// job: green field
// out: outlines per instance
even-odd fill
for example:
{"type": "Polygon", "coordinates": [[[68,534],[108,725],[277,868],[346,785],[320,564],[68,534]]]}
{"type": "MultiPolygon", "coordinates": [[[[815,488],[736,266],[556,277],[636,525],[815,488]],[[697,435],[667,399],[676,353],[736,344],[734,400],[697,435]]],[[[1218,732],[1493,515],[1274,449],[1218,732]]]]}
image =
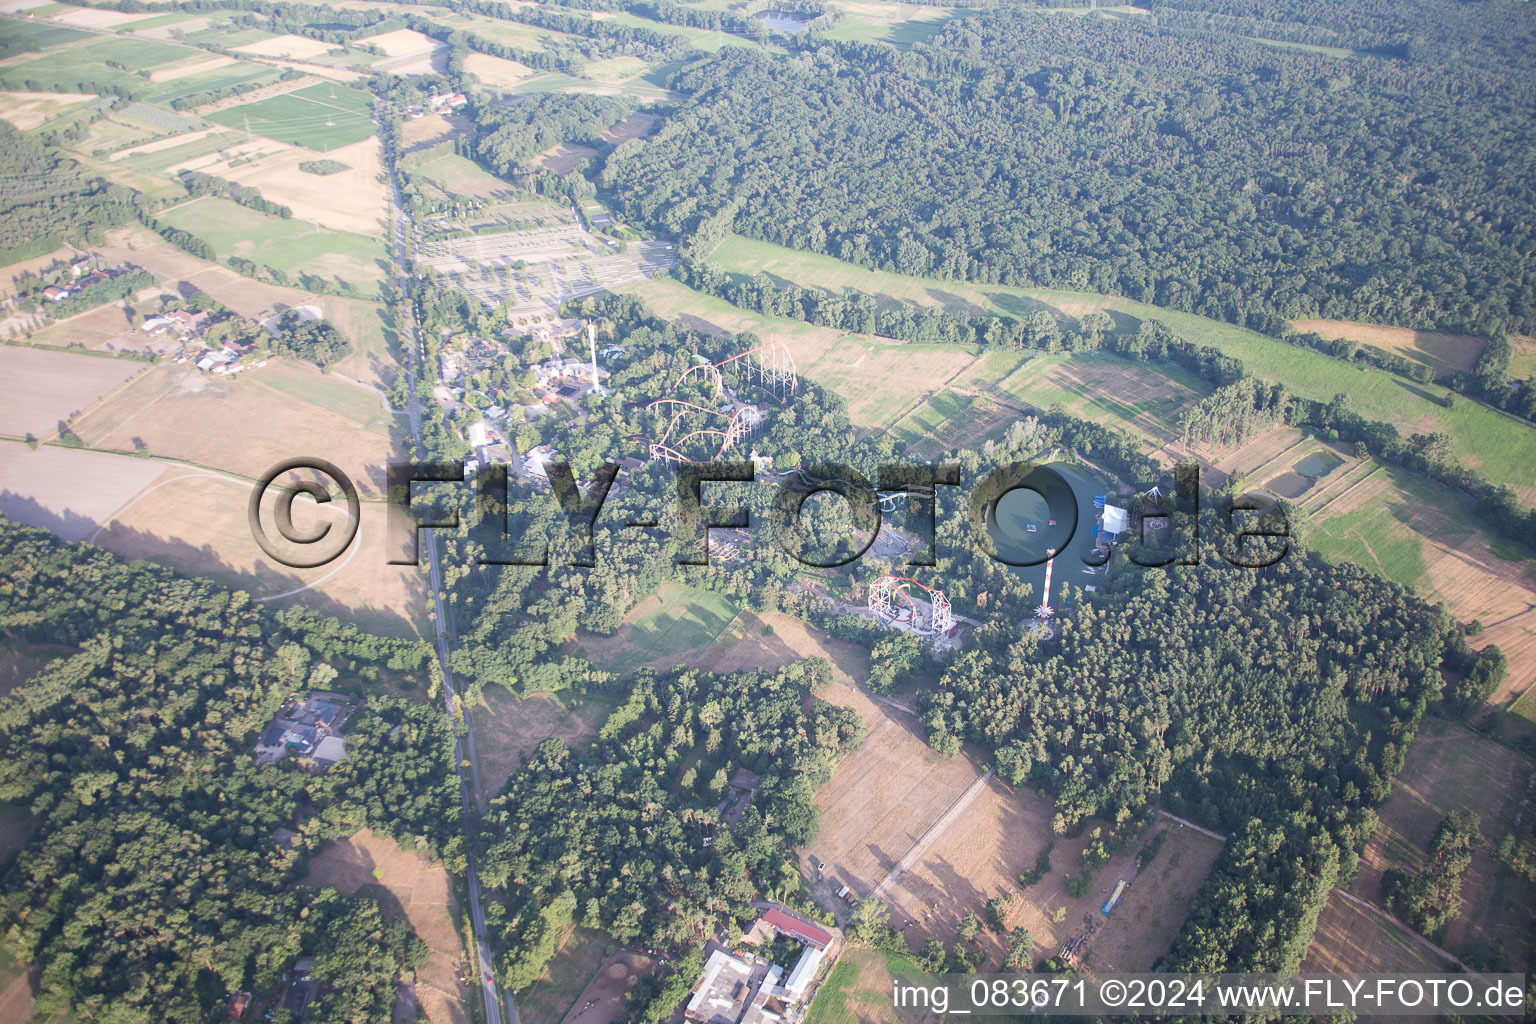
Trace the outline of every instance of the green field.
{"type": "Polygon", "coordinates": [[[617,637],[622,643],[605,642],[605,638],[595,638],[585,643],[594,662],[619,671],[629,670],[641,664],[675,657],[709,644],[734,620],[739,610],[725,599],[713,593],[689,587],[680,583],[670,582],[662,585],[655,596],[642,602],[627,620],[617,637]]]}
{"type": "MultiPolygon", "coordinates": [[[[137,95],[150,95],[156,87],[136,72],[181,62],[197,54],[194,50],[151,40],[93,37],[86,41],[50,48],[47,53],[6,65],[0,72],[0,84],[4,89],[32,91],[99,92],[109,86],[137,95]],[[134,70],[122,70],[107,65],[109,61],[134,70]]],[[[7,18],[4,23],[8,31],[14,22],[7,18]]],[[[38,42],[59,37],[42,35],[38,42]]]]}
{"type": "Polygon", "coordinates": [[[868,1024],[891,1019],[891,979],[894,974],[918,972],[918,967],[911,957],[896,953],[850,947],[846,949],[820,986],[804,1018],[816,1024],[868,1024]]]}
{"type": "Polygon", "coordinates": [[[266,216],[223,198],[201,198],[158,215],[162,222],[187,231],[208,243],[222,260],[235,255],[283,271],[296,281],[303,274],[345,282],[350,294],[366,297],[376,296],[383,271],[380,264],[387,256],[380,240],[350,233],[320,228],[303,221],[266,216]]]}
{"type": "Polygon", "coordinates": [[[384,409],[384,400],[376,393],[352,383],[321,372],[312,366],[277,360],[254,378],[258,383],[347,418],[369,430],[388,436],[394,425],[394,418],[384,409]]]}
{"type": "Polygon", "coordinates": [[[285,94],[226,109],[209,115],[209,119],[224,125],[243,129],[248,123],[251,130],[266,137],[323,152],[356,142],[371,136],[377,130],[372,117],[372,102],[369,94],[345,86],[321,83],[285,94]]]}
{"type": "Polygon", "coordinates": [[[938,32],[953,14],[949,9],[931,6],[885,3],[878,6],[862,5],[853,9],[840,9],[841,17],[828,28],[821,31],[822,35],[832,40],[866,42],[885,42],[900,46],[908,46],[928,39],[938,32]]]}
{"type": "Polygon", "coordinates": [[[806,253],[732,235],[711,255],[711,263],[744,279],[761,272],[808,287],[855,289],[896,301],[1015,316],[1043,306],[1075,318],[1095,309],[1140,319],[1159,319],[1184,338],[1241,358],[1250,374],[1284,383],[1297,396],[1326,401],[1342,391],[1349,394],[1354,410],[1365,417],[1394,423],[1403,435],[1440,431],[1451,437],[1454,455],[1496,483],[1509,485],[1529,498],[1536,498],[1536,477],[1529,468],[1536,463],[1536,427],[1459,396],[1449,410],[1439,403],[1447,391],[1435,385],[1416,385],[1384,371],[1354,368],[1329,357],[1235,326],[1118,297],[1050,289],[1029,289],[875,272],[829,257],[806,253]]]}

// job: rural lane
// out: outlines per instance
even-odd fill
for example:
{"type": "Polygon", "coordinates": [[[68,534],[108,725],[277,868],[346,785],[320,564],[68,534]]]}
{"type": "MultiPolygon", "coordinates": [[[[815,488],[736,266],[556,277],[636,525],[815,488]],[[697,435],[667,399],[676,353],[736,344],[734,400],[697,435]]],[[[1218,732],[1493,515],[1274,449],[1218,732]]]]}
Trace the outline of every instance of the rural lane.
{"type": "MultiPolygon", "coordinates": [[[[455,757],[460,775],[466,857],[466,883],[477,966],[477,972],[487,1024],[503,1024],[501,992],[495,986],[492,954],[486,935],[483,898],[472,848],[471,822],[485,807],[472,731],[468,727],[470,710],[460,707],[466,729],[456,744],[455,757]]],[[[422,540],[428,556],[429,584],[434,603],[433,622],[437,655],[442,669],[444,706],[451,723],[455,720],[455,684],[450,662],[451,646],[450,613],[437,598],[441,588],[441,567],[435,533],[429,529],[422,540]]],[[[398,267],[396,283],[403,297],[407,294],[409,255],[406,251],[406,214],[402,206],[395,161],[397,157],[385,136],[382,140],[391,193],[390,239],[398,267]]],[[[408,385],[407,410],[413,441],[421,443],[421,403],[416,391],[416,363],[423,353],[420,334],[406,301],[399,306],[402,346],[407,353],[404,367],[408,385]]],[[[506,1024],[519,1024],[511,991],[505,992],[506,1024]]],[[[382,130],[383,105],[375,106],[382,130]]]]}

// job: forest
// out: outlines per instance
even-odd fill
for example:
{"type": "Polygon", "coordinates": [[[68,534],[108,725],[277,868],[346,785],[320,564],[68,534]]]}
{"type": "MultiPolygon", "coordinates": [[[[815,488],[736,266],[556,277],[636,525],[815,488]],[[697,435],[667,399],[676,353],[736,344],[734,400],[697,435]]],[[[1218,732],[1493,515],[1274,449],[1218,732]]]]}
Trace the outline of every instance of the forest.
{"type": "Polygon", "coordinates": [[[132,220],[139,214],[140,200],[135,191],[83,173],[72,158],[0,120],[0,262],[9,263],[49,253],[68,241],[99,244],[106,230],[132,220]]]}
{"type": "Polygon", "coordinates": [[[1172,969],[1294,970],[1310,942],[1316,914],[1337,879],[1350,879],[1374,827],[1374,807],[1384,799],[1426,707],[1438,698],[1446,626],[1435,612],[1403,589],[1352,565],[1331,566],[1314,556],[1289,557],[1259,572],[1236,569],[1209,554],[1197,565],[1143,571],[1121,561],[1092,601],[1077,602],[1057,623],[1057,640],[1043,645],[1034,634],[996,638],[964,652],[920,703],[932,744],[943,750],[952,735],[997,750],[1012,774],[1055,794],[1057,833],[1072,834],[1090,815],[1122,827],[1153,802],[1233,835],[1165,964],[1172,969]]]}
{"type": "Polygon", "coordinates": [[[621,943],[682,948],[697,945],[730,920],[743,924],[756,916],[753,898],[794,899],[800,892],[799,868],[790,847],[807,843],[817,832],[817,813],[811,801],[839,756],[856,745],[864,733],[856,713],[813,698],[832,678],[829,664],[814,658],[777,670],[718,675],[682,668],[660,675],[646,669],[637,673],[623,703],[609,717],[594,748],[577,756],[556,739],[546,740],[497,797],[480,825],[482,879],[503,891],[504,904],[492,904],[487,917],[508,951],[498,959],[498,973],[509,987],[520,990],[538,977],[557,948],[562,928],[571,921],[606,931],[621,943]],[[734,829],[722,826],[716,806],[727,796],[727,783],[740,767],[759,774],[760,784],[742,821],[734,829]]]}
{"type": "Polygon", "coordinates": [[[1536,243],[1536,154],[1528,147],[1534,96],[1529,77],[1431,51],[1415,60],[1366,55],[1348,60],[1280,50],[1237,36],[1208,36],[1161,29],[1152,19],[1107,20],[1000,9],[951,20],[937,36],[904,52],[878,45],[824,43],[788,61],[733,47],[683,66],[670,81],[688,102],[646,145],[610,159],[602,179],[626,215],[707,248],[728,231],[902,273],[1111,293],[1242,324],[1269,315],[1335,317],[1486,334],[1536,327],[1536,287],[1525,270],[1536,243]]]}
{"type": "Polygon", "coordinates": [[[0,626],[9,638],[69,648],[0,703],[0,799],[28,807],[36,824],[0,890],[0,929],[7,952],[41,969],[40,1013],[71,1007],[83,1019],[202,1023],[222,1013],[224,998],[238,990],[270,994],[299,955],[314,956],[323,991],[310,1022],[373,1020],[394,975],[419,955],[418,941],[382,919],[376,902],[298,887],[308,855],[364,826],[459,865],[463,856],[452,733],[440,711],[429,703],[373,694],[346,725],[347,759],[323,775],[305,772],[292,759],[257,765],[253,743],[289,694],[316,686],[362,693],[383,673],[422,672],[430,652],[424,643],[378,638],[301,610],[270,611],[233,591],[144,562],[126,563],[102,549],[59,541],[46,531],[0,521],[0,626]],[[285,847],[273,835],[280,826],[297,833],[296,847],[285,847]]]}

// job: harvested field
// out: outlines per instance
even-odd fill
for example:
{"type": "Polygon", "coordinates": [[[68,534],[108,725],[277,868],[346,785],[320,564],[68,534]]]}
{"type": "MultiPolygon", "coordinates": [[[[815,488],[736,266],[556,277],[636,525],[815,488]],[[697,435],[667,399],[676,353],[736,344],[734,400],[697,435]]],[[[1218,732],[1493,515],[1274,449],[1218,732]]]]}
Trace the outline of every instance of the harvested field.
{"type": "Polygon", "coordinates": [[[48,322],[29,339],[30,344],[51,346],[59,348],[83,348],[101,351],[118,351],[142,353],[180,348],[180,339],[168,334],[154,337],[139,332],[132,326],[122,302],[112,302],[59,321],[48,322]]]}
{"type": "Polygon", "coordinates": [[[601,966],[585,989],[581,991],[571,1009],[560,1024],[606,1024],[627,1019],[625,997],[633,986],[655,968],[655,961],[646,955],[628,950],[620,950],[601,966]]]}
{"type": "Polygon", "coordinates": [[[128,13],[99,8],[86,7],[82,8],[72,8],[60,13],[49,14],[49,20],[74,27],[89,29],[107,29],[157,16],[154,12],[128,13]]]}
{"type": "Polygon", "coordinates": [[[612,145],[617,145],[634,138],[640,138],[649,134],[658,120],[654,115],[636,113],[628,116],[603,133],[602,139],[612,145]]]}
{"type": "Polygon", "coordinates": [[[330,886],[349,894],[367,887],[373,895],[381,887],[389,896],[381,901],[388,917],[403,916],[430,950],[426,963],[416,973],[414,996],[430,1024],[467,1024],[470,1018],[464,1007],[471,996],[468,989],[457,982],[459,967],[464,958],[463,945],[456,931],[457,909],[447,868],[421,853],[402,851],[394,841],[375,836],[366,828],[351,838],[333,844],[309,859],[304,886],[330,886]]]}
{"type": "MultiPolygon", "coordinates": [[[[296,569],[274,563],[253,540],[247,509],[251,483],[227,476],[175,468],[116,510],[106,528],[85,537],[127,558],[147,559],[251,593],[256,601],[302,605],[382,634],[418,636],[425,616],[426,585],[415,567],[387,564],[399,552],[386,543],[386,508],[379,502],[363,502],[357,538],[334,562],[311,569],[296,569]]],[[[339,531],[345,526],[344,505],[336,501],[322,511],[304,498],[294,504],[295,523],[301,530],[329,522],[339,531]]],[[[263,520],[271,534],[271,499],[264,507],[263,520]]],[[[279,541],[280,548],[302,553],[279,541]]]]}
{"type": "MultiPolygon", "coordinates": [[[[969,757],[944,758],[926,745],[916,716],[877,701],[846,683],[836,682],[821,696],[832,703],[857,711],[869,733],[860,746],[838,764],[829,783],[818,792],[815,803],[821,814],[821,830],[803,853],[803,871],[810,877],[809,856],[816,856],[827,865],[823,874],[835,888],[845,883],[860,895],[868,895],[907,852],[982,773],[969,757]]],[[[904,885],[918,872],[915,868],[893,883],[889,897],[899,903],[904,885]]],[[[945,833],[946,837],[960,832],[958,823],[945,833]]],[[[922,863],[937,854],[937,845],[922,863]]]]}
{"type": "Polygon", "coordinates": [[[117,510],[163,474],[167,466],[151,460],[47,445],[34,451],[20,442],[0,442],[0,512],[13,521],[46,528],[67,541],[85,540],[117,510]]]}
{"type": "Polygon", "coordinates": [[[61,422],[71,420],[145,370],[145,364],[126,360],[0,345],[0,377],[5,380],[9,397],[0,410],[0,433],[22,436],[29,434],[46,439],[55,434],[61,422]]]}
{"type": "Polygon", "coordinates": [[[833,666],[833,679],[849,688],[866,679],[869,672],[869,651],[858,645],[832,637],[817,627],[783,613],[766,611],[759,613],[743,611],[737,620],[738,626],[700,654],[693,663],[702,670],[723,673],[762,668],[773,670],[800,660],[817,657],[827,660],[833,666]],[[764,633],[767,626],[773,627],[773,634],[764,633]]]}
{"type": "Polygon", "coordinates": [[[87,93],[11,92],[0,92],[0,117],[22,131],[26,131],[36,127],[51,117],[81,103],[96,99],[95,95],[87,93]]]}
{"type": "Polygon", "coordinates": [[[1483,339],[1469,335],[1451,335],[1390,326],[1334,320],[1298,320],[1290,322],[1293,329],[1303,333],[1316,333],[1327,339],[1344,339],[1393,353],[1434,367],[1437,373],[1472,369],[1485,343],[1483,339]]]}
{"type": "Polygon", "coordinates": [[[402,128],[402,136],[407,152],[448,141],[464,133],[468,127],[467,123],[435,113],[427,113],[420,117],[404,120],[402,128]]]}
{"type": "MultiPolygon", "coordinates": [[[[1090,822],[1082,835],[1068,840],[1052,834],[1053,800],[1038,793],[1010,787],[994,778],[914,864],[887,887],[883,895],[892,908],[892,920],[916,950],[931,936],[949,944],[955,941],[962,918],[969,911],[986,921],[986,901],[1018,890],[1019,875],[1036,867],[1038,855],[1054,840],[1050,854],[1053,870],[1014,901],[1004,916],[1007,926],[1028,928],[1034,938],[1036,960],[1054,956],[1064,943],[1084,930],[1086,921],[1099,921],[1100,927],[1087,948],[1085,963],[1100,970],[1145,971],[1171,946],[1192,901],[1219,854],[1222,844],[1171,822],[1153,826],[1170,830],[1163,849],[1141,875],[1134,875],[1135,848],[1122,852],[1094,872],[1093,888],[1079,899],[1066,894],[1065,876],[1079,874],[1081,852],[1098,822],[1090,822]],[[1131,880],[1121,905],[1106,920],[1099,910],[1121,877],[1131,880]],[[1061,923],[1052,919],[1058,907],[1066,911],[1061,923]]],[[[985,930],[979,939],[996,965],[1007,952],[1004,936],[985,930]]]]}
{"type": "Polygon", "coordinates": [[[407,29],[400,29],[378,35],[360,38],[359,43],[374,46],[391,57],[405,56],[435,49],[444,45],[437,40],[422,33],[407,29]]]}
{"type": "Polygon", "coordinates": [[[1480,815],[1482,842],[1476,847],[1462,887],[1463,910],[1451,920],[1441,945],[1454,954],[1465,955],[1477,949],[1504,949],[1513,970],[1526,971],[1536,957],[1536,884],[1520,878],[1496,860],[1493,849],[1518,816],[1532,813],[1530,798],[1536,786],[1536,762],[1446,719],[1426,717],[1418,738],[1410,748],[1402,771],[1394,781],[1391,796],[1378,812],[1380,825],[1361,862],[1360,875],[1350,892],[1375,906],[1382,906],[1381,877],[1386,868],[1395,867],[1412,874],[1423,869],[1429,844],[1441,819],[1451,811],[1474,811],[1480,815]]]}
{"type": "Polygon", "coordinates": [[[1210,392],[1209,386],[1176,367],[1162,364],[1136,363],[1107,354],[1083,353],[1073,356],[1059,355],[1034,358],[997,383],[991,392],[1011,396],[1043,411],[1058,403],[1074,416],[1126,430],[1164,444],[1177,440],[1176,419],[1183,410],[1210,392]]]}
{"type": "Polygon", "coordinates": [[[544,739],[559,738],[570,748],[579,748],[592,740],[612,709],[613,701],[593,698],[573,707],[555,696],[539,693],[519,698],[503,687],[493,686],[486,688],[472,719],[482,789],[490,794],[499,792],[508,778],[520,768],[523,758],[531,754],[544,739]]]}
{"type": "Polygon", "coordinates": [[[321,176],[300,171],[298,164],[315,159],[313,153],[296,147],[284,147],[280,155],[263,157],[259,162],[235,166],[215,165],[202,170],[238,183],[259,188],[265,198],[291,207],[295,218],[324,227],[363,235],[382,236],[388,198],[382,175],[379,141],[375,136],[328,152],[328,158],[350,165],[347,171],[321,176]]]}
{"type": "Polygon", "coordinates": [[[89,446],[126,451],[142,451],[228,471],[254,480],[274,464],[299,452],[325,451],[327,458],[345,470],[365,495],[382,495],[384,486],[384,465],[398,442],[387,434],[368,430],[342,415],[258,385],[259,369],[247,379],[217,379],[183,366],[162,363],[79,420],[75,430],[89,446]]]}
{"type": "Polygon", "coordinates": [[[182,133],[123,149],[112,154],[108,159],[113,162],[143,155],[177,148],[228,131],[221,128],[208,128],[195,131],[182,133]]]}
{"type": "Polygon", "coordinates": [[[1383,466],[1368,474],[1342,478],[1338,487],[1328,482],[1347,470],[1342,467],[1320,481],[1316,498],[1308,497],[1307,507],[1312,516],[1312,546],[1331,559],[1349,559],[1418,591],[1429,600],[1443,602],[1461,622],[1481,621],[1486,629],[1473,645],[1498,644],[1510,660],[1509,676],[1491,702],[1498,705],[1536,683],[1536,562],[1519,548],[1489,534],[1474,517],[1472,504],[1460,494],[1422,481],[1408,473],[1383,466]]]}
{"type": "Polygon", "coordinates": [[[527,66],[515,61],[478,53],[469,53],[464,59],[464,67],[466,71],[477,76],[484,84],[492,87],[511,88],[534,76],[535,72],[527,66]]]}
{"type": "Polygon", "coordinates": [[[281,57],[304,60],[323,55],[338,45],[320,40],[302,36],[286,34],[239,46],[233,47],[233,51],[257,56],[281,57]]]}
{"type": "Polygon", "coordinates": [[[562,175],[571,173],[581,161],[597,156],[597,151],[591,147],[562,142],[540,156],[539,161],[543,166],[562,175]]]}
{"type": "Polygon", "coordinates": [[[1409,933],[1346,899],[1337,891],[1332,893],[1319,919],[1313,942],[1300,968],[1306,973],[1407,973],[1442,972],[1455,969],[1452,965],[1443,961],[1409,933]]]}

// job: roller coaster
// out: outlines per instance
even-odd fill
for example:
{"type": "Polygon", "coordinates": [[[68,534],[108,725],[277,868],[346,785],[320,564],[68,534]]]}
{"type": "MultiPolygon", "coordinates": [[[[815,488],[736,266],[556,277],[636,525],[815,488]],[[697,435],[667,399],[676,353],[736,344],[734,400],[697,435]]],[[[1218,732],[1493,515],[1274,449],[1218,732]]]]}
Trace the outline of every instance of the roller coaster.
{"type": "Polygon", "coordinates": [[[879,577],[871,584],[868,601],[869,610],[878,622],[926,637],[938,637],[946,635],[955,625],[954,615],[948,599],[943,592],[912,579],[888,574],[879,577]],[[925,622],[918,606],[919,599],[929,605],[929,613],[925,622]],[[915,600],[908,590],[914,587],[925,592],[926,597],[915,600]]]}
{"type": "MultiPolygon", "coordinates": [[[[650,444],[650,457],[677,462],[711,461],[722,456],[761,426],[764,417],[753,405],[743,405],[728,413],[680,398],[668,397],[647,404],[647,410],[662,410],[671,416],[659,439],[650,444]],[[698,460],[684,454],[690,443],[706,440],[716,449],[706,459],[698,460]],[[680,431],[679,422],[693,415],[702,415],[707,423],[725,422],[682,433],[674,439],[673,434],[680,431]]],[[[719,403],[725,391],[723,368],[736,365],[742,370],[746,385],[755,385],[781,404],[794,394],[799,383],[792,354],[780,342],[771,342],[713,363],[702,363],[688,367],[672,385],[674,393],[690,381],[703,380],[712,389],[708,403],[719,403]]]]}

